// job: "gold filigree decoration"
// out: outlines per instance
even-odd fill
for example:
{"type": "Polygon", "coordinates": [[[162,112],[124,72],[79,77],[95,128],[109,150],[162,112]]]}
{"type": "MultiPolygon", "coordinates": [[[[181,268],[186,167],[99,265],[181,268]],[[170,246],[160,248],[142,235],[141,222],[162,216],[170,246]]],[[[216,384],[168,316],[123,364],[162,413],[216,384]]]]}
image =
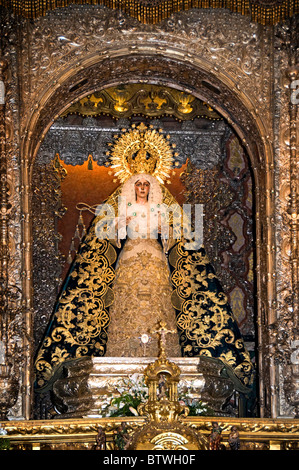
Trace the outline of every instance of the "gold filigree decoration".
{"type": "Polygon", "coordinates": [[[151,442],[154,446],[153,450],[189,450],[186,446],[187,443],[188,445],[188,440],[185,436],[179,435],[181,434],[170,432],[166,432],[168,433],[162,433],[154,437],[151,441],[151,442]]]}
{"type": "Polygon", "coordinates": [[[63,117],[73,114],[84,116],[91,116],[108,115],[118,118],[129,118],[135,115],[140,115],[152,118],[157,118],[165,115],[172,116],[177,119],[182,120],[188,120],[198,118],[202,118],[210,120],[222,120],[222,117],[212,108],[206,103],[192,95],[169,87],[157,85],[141,83],[130,83],[97,91],[71,104],[61,116],[63,117]]]}
{"type": "Polygon", "coordinates": [[[158,179],[159,182],[163,184],[164,180],[169,178],[173,163],[173,157],[172,146],[174,149],[174,144],[171,146],[168,141],[169,135],[165,138],[162,134],[162,130],[158,131],[151,126],[148,129],[142,122],[136,129],[133,125],[130,131],[125,131],[123,135],[118,138],[111,152],[111,161],[115,176],[122,182],[126,181],[131,175],[142,173],[150,174],[158,179]]]}
{"type": "Polygon", "coordinates": [[[178,310],[177,321],[177,326],[183,333],[183,340],[181,344],[184,355],[189,355],[193,349],[200,355],[214,357],[216,352],[223,363],[233,370],[235,375],[246,385],[250,385],[252,378],[252,366],[249,354],[245,348],[243,340],[240,336],[239,331],[233,327],[233,318],[226,294],[217,288],[217,278],[211,267],[208,258],[205,253],[200,251],[190,254],[183,250],[183,243],[178,243],[169,259],[171,265],[175,268],[172,273],[172,281],[174,288],[172,295],[172,305],[178,310]]]}
{"type": "Polygon", "coordinates": [[[106,240],[98,240],[94,235],[94,224],[85,241],[88,246],[87,250],[83,248],[77,256],[75,265],[69,276],[68,286],[60,297],[58,308],[54,317],[52,331],[45,339],[35,362],[37,385],[41,388],[50,379],[61,364],[73,356],[77,358],[90,354],[103,355],[106,333],[110,320],[108,309],[114,298],[113,292],[110,286],[116,274],[111,266],[116,259],[115,249],[106,240]],[[74,281],[74,287],[71,286],[74,281]]]}

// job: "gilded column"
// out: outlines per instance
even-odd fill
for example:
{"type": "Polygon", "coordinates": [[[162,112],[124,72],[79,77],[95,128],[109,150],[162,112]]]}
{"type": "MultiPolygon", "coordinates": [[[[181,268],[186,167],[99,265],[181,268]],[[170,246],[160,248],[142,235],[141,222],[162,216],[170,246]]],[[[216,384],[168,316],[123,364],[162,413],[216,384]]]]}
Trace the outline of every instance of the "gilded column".
{"type": "Polygon", "coordinates": [[[290,66],[287,72],[289,83],[290,94],[289,99],[289,126],[290,178],[289,215],[290,237],[291,291],[291,305],[287,305],[292,314],[292,331],[290,335],[290,355],[288,371],[285,382],[285,389],[287,400],[295,409],[297,419],[299,416],[299,401],[298,390],[299,368],[299,348],[298,325],[299,303],[298,278],[299,256],[299,187],[298,183],[299,179],[299,161],[297,149],[297,145],[298,137],[297,133],[299,102],[299,66],[297,54],[298,47],[296,33],[298,26],[298,19],[294,18],[291,23],[291,29],[290,66]]]}
{"type": "Polygon", "coordinates": [[[7,185],[6,150],[5,111],[5,82],[4,77],[7,64],[3,58],[0,58],[0,294],[0,364],[4,364],[5,358],[5,350],[7,347],[6,335],[7,327],[7,314],[4,303],[5,303],[8,279],[8,217],[7,213],[8,203],[7,185]]]}
{"type": "MultiPolygon", "coordinates": [[[[291,95],[289,110],[290,122],[290,217],[291,251],[292,284],[292,306],[294,313],[294,327],[298,327],[298,307],[299,303],[298,301],[299,297],[298,288],[298,214],[298,180],[299,182],[298,166],[299,162],[297,152],[297,114],[299,102],[291,95]]],[[[288,76],[290,80],[290,84],[297,82],[299,87],[299,64],[295,64],[288,70],[288,76]]]]}
{"type": "Polygon", "coordinates": [[[18,361],[14,354],[15,350],[14,346],[10,347],[13,343],[9,304],[10,300],[10,295],[8,277],[9,247],[8,222],[10,205],[8,199],[7,160],[6,126],[5,113],[5,72],[7,68],[7,62],[2,58],[0,58],[0,391],[0,421],[8,419],[7,415],[9,411],[15,404],[18,396],[19,388],[19,375],[14,366],[18,361]]]}

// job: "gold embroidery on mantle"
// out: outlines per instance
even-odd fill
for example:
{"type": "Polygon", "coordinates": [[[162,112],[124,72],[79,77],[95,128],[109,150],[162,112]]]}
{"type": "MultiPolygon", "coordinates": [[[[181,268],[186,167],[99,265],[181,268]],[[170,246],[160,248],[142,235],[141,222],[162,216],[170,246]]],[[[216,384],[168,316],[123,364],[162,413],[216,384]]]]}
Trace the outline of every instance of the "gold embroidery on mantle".
{"type": "Polygon", "coordinates": [[[65,291],[61,296],[56,314],[56,326],[45,340],[38,354],[35,364],[37,375],[37,382],[40,387],[45,381],[49,380],[58,366],[71,357],[70,351],[75,348],[74,357],[80,357],[88,354],[91,344],[98,356],[104,354],[104,346],[97,340],[106,329],[109,323],[109,315],[107,309],[114,300],[113,292],[109,285],[113,281],[115,273],[110,263],[116,260],[116,255],[112,246],[106,240],[99,240],[91,236],[94,231],[93,225],[89,234],[89,250],[80,252],[77,258],[78,268],[72,271],[70,278],[77,281],[77,287],[65,291]],[[53,345],[51,356],[45,359],[45,350],[53,345]]]}
{"type": "Polygon", "coordinates": [[[209,286],[208,281],[217,282],[217,278],[213,272],[207,270],[209,263],[208,257],[200,251],[191,255],[183,251],[183,244],[179,243],[172,251],[172,255],[169,260],[175,268],[172,274],[172,281],[174,288],[171,299],[174,307],[181,312],[177,317],[177,327],[184,332],[184,339],[181,346],[185,355],[192,351],[192,346],[198,349],[200,355],[212,357],[212,352],[223,343],[234,346],[235,350],[239,352],[242,362],[238,364],[236,355],[230,350],[222,352],[219,357],[226,364],[233,369],[236,375],[246,384],[250,384],[252,367],[250,356],[244,346],[243,339],[236,335],[236,331],[231,328],[232,315],[230,309],[226,308],[228,304],[227,296],[222,292],[213,292],[209,286]]]}

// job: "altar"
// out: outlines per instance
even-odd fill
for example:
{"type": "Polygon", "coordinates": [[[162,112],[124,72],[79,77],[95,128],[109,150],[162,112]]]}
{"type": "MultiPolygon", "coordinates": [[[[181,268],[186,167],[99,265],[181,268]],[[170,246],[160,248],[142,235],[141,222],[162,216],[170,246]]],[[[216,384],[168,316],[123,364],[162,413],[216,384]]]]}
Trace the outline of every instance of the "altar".
{"type": "Polygon", "coordinates": [[[274,420],[239,418],[227,416],[221,412],[221,405],[234,389],[231,379],[223,373],[223,366],[209,358],[167,358],[163,349],[158,358],[83,358],[65,364],[53,384],[54,402],[60,410],[56,420],[10,421],[0,422],[1,449],[12,450],[94,450],[107,451],[101,457],[115,463],[119,462],[119,456],[108,451],[128,451],[126,459],[130,458],[130,451],[152,451],[152,460],[162,450],[164,456],[169,451],[179,451],[179,457],[186,456],[183,451],[214,450],[297,450],[299,441],[298,420],[274,420]],[[137,375],[144,377],[144,383],[148,388],[148,393],[143,402],[138,405],[133,416],[102,416],[104,404],[119,394],[121,381],[125,382],[137,375]],[[213,404],[212,416],[189,416],[190,409],[180,397],[180,391],[186,391],[191,398],[206,400],[213,404]]]}
{"type": "MultiPolygon", "coordinates": [[[[54,417],[59,419],[72,418],[96,418],[103,417],[101,410],[115,397],[120,396],[119,388],[123,388],[124,381],[135,375],[141,377],[146,367],[155,360],[155,358],[145,357],[129,357],[125,358],[113,357],[94,358],[86,357],[78,360],[69,361],[63,365],[53,385],[53,399],[57,413],[54,417]]],[[[234,416],[234,412],[222,409],[226,402],[233,394],[236,389],[233,381],[226,372],[222,362],[207,357],[189,358],[178,357],[168,359],[179,367],[181,372],[179,385],[179,389],[182,395],[188,394],[189,398],[209,405],[209,409],[217,416],[234,416]]],[[[239,412],[236,408],[235,415],[239,412]]]]}

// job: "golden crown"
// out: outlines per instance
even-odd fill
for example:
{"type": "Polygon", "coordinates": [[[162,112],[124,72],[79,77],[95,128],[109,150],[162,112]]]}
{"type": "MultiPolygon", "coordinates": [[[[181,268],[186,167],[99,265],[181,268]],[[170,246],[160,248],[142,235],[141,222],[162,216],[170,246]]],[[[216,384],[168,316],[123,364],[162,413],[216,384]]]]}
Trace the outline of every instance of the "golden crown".
{"type": "Polygon", "coordinates": [[[111,151],[106,153],[110,155],[111,167],[114,171],[115,176],[122,182],[126,181],[132,175],[141,173],[150,174],[158,179],[162,183],[169,177],[173,166],[173,154],[172,150],[175,146],[174,144],[170,145],[169,140],[169,135],[165,138],[162,134],[162,130],[157,131],[151,126],[147,127],[142,122],[138,127],[132,126],[132,129],[128,131],[124,128],[123,133],[120,137],[116,136],[116,141],[111,151]]]}

